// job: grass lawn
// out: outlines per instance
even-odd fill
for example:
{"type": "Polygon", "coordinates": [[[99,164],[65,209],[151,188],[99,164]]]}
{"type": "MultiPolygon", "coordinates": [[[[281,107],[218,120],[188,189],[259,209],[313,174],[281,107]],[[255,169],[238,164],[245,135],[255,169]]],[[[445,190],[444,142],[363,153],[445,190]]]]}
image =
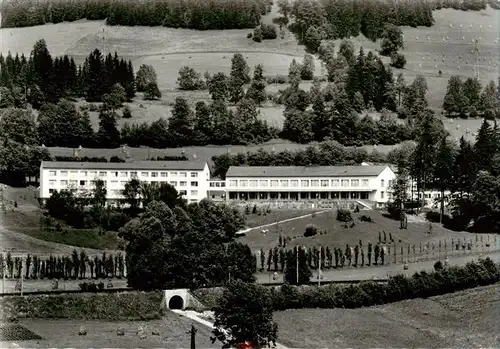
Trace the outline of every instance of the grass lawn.
{"type": "Polygon", "coordinates": [[[344,228],[343,223],[336,220],[337,211],[329,211],[318,214],[314,217],[308,217],[282,223],[268,227],[269,232],[263,235],[258,228],[249,232],[239,240],[248,244],[253,251],[263,248],[267,251],[268,249],[278,245],[279,234],[294,238],[287,246],[292,247],[298,245],[311,247],[320,245],[345,248],[345,244],[354,245],[361,239],[365,249],[369,242],[378,243],[378,232],[386,230],[388,240],[390,232],[399,250],[402,243],[405,249],[404,254],[407,254],[407,244],[416,245],[416,252],[419,253],[419,243],[435,242],[437,246],[439,240],[447,240],[447,249],[451,249],[451,240],[464,239],[475,241],[475,235],[470,233],[449,231],[438,224],[433,224],[433,231],[431,235],[427,235],[428,223],[416,223],[408,222],[408,230],[399,230],[399,222],[385,217],[378,211],[364,211],[352,214],[356,224],[353,228],[344,228]],[[313,224],[317,227],[318,235],[311,237],[302,237],[307,224],[313,224]],[[373,222],[362,222],[358,219],[362,214],[371,217],[373,222]],[[323,235],[319,234],[324,229],[327,233],[323,235]]]}
{"type": "Polygon", "coordinates": [[[194,324],[198,330],[196,337],[196,343],[198,347],[205,348],[215,347],[210,342],[211,330],[202,325],[174,313],[168,312],[161,320],[133,322],[82,321],[72,320],[51,320],[43,319],[23,320],[19,323],[42,337],[44,340],[34,341],[25,341],[17,342],[21,347],[32,348],[77,347],[84,348],[98,347],[117,348],[188,348],[190,344],[190,335],[187,333],[194,324]],[[145,331],[147,338],[141,339],[136,334],[141,325],[145,331]],[[78,332],[82,324],[88,331],[87,336],[79,336],[78,332]],[[115,333],[120,328],[125,330],[125,336],[119,336],[115,333]],[[152,335],[152,329],[157,329],[161,335],[152,335]]]}
{"type": "Polygon", "coordinates": [[[15,230],[19,232],[41,240],[58,243],[79,247],[95,249],[110,250],[117,250],[123,248],[122,244],[116,232],[107,232],[99,233],[98,229],[83,229],[63,228],[62,232],[54,229],[45,229],[41,232],[39,227],[31,227],[29,228],[19,228],[15,230]]]}
{"type": "Polygon", "coordinates": [[[83,348],[99,347],[116,348],[188,348],[190,344],[190,336],[187,332],[191,329],[191,325],[195,325],[198,331],[196,335],[196,345],[201,348],[210,348],[215,347],[210,342],[211,330],[191,320],[171,312],[167,312],[161,320],[124,322],[92,321],[62,320],[33,319],[19,321],[23,326],[41,336],[44,340],[16,342],[22,347],[32,348],[78,347],[83,348]],[[145,331],[147,338],[141,340],[136,334],[141,325],[145,331]],[[87,336],[78,336],[78,332],[82,324],[88,331],[87,336]],[[125,330],[125,336],[119,336],[115,333],[120,328],[125,330]],[[161,335],[152,335],[152,329],[158,330],[161,335]]]}
{"type": "MultiPolygon", "coordinates": [[[[313,210],[274,210],[269,213],[258,215],[260,214],[252,214],[246,215],[245,213],[246,226],[251,228],[274,223],[285,220],[313,213],[313,210]]],[[[250,206],[251,211],[253,206],[250,206]]]]}
{"type": "Polygon", "coordinates": [[[497,326],[500,315],[497,306],[500,300],[500,285],[493,285],[425,299],[416,299],[380,306],[356,309],[311,309],[289,310],[273,313],[279,327],[278,340],[284,345],[294,348],[324,348],[400,347],[413,348],[422,347],[429,348],[452,347],[498,347],[498,330],[497,326]]]}

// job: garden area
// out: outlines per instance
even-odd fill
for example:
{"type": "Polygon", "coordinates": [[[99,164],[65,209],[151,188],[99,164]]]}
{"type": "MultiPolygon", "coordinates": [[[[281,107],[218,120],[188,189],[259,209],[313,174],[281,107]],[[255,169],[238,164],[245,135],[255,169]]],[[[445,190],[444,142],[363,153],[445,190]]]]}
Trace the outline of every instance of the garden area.
{"type": "Polygon", "coordinates": [[[352,221],[344,222],[338,220],[338,210],[331,210],[321,213],[315,213],[310,216],[272,225],[266,228],[267,232],[262,229],[249,230],[239,241],[248,245],[258,255],[264,254],[264,266],[271,265],[270,271],[275,264],[273,257],[269,263],[269,255],[282,255],[281,250],[293,249],[297,246],[306,247],[315,257],[307,257],[317,260],[320,250],[327,267],[334,267],[328,264],[328,256],[333,260],[335,250],[341,250],[342,255],[353,258],[345,264],[354,266],[354,251],[357,245],[361,256],[362,249],[368,262],[368,253],[375,255],[376,246],[385,253],[385,263],[401,263],[428,259],[462,254],[466,251],[471,252],[493,251],[496,247],[496,234],[475,234],[449,230],[436,223],[430,223],[418,217],[409,222],[406,229],[400,229],[400,222],[387,217],[380,211],[371,211],[351,212],[352,221]]]}

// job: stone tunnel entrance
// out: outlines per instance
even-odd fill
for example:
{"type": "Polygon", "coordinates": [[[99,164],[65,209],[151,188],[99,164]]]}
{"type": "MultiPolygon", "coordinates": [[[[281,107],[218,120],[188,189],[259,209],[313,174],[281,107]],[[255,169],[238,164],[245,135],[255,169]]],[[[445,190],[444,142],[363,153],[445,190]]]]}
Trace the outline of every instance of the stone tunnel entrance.
{"type": "Polygon", "coordinates": [[[168,304],[168,308],[171,309],[183,309],[184,307],[184,301],[182,297],[178,295],[175,295],[171,297],[168,304]]]}

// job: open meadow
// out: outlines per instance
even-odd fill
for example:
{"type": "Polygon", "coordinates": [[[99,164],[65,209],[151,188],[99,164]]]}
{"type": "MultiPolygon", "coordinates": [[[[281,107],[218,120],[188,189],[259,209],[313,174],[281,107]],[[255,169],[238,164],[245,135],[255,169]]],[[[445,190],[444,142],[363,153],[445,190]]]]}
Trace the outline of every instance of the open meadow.
{"type": "Polygon", "coordinates": [[[279,341],[292,348],[356,348],[379,347],[432,348],[460,348],[485,347],[494,348],[500,345],[498,334],[498,323],[500,319],[500,284],[481,287],[455,293],[423,299],[408,300],[390,304],[356,309],[300,309],[275,312],[273,316],[279,327],[279,341]]]}
{"type": "MultiPolygon", "coordinates": [[[[42,340],[15,341],[19,346],[27,348],[53,348],[57,347],[88,348],[94,347],[121,348],[188,348],[190,344],[190,336],[188,332],[194,324],[198,330],[196,334],[196,344],[201,348],[210,348],[214,347],[210,342],[211,330],[189,319],[172,312],[166,312],[162,319],[150,321],[127,321],[117,322],[89,320],[66,320],[28,319],[19,321],[21,325],[43,338],[42,340]],[[139,327],[143,327],[147,337],[143,340],[136,334],[139,327]],[[78,332],[82,324],[88,331],[86,336],[79,336],[78,332]],[[123,336],[118,336],[116,331],[121,328],[126,332],[123,336]],[[157,330],[160,335],[152,335],[152,330],[157,330]]],[[[8,347],[8,342],[0,342],[7,346],[1,347],[8,347]]]]}
{"type": "MultiPolygon", "coordinates": [[[[95,47],[104,52],[115,52],[132,61],[136,70],[142,64],[151,64],[157,71],[159,86],[163,96],[161,101],[147,102],[137,97],[131,106],[133,119],[119,121],[120,126],[126,121],[131,122],[154,121],[161,117],[168,118],[170,114],[170,105],[180,94],[192,102],[209,99],[208,93],[203,91],[181,92],[175,89],[179,68],[188,65],[202,73],[206,71],[213,73],[220,71],[229,72],[232,53],[241,52],[251,67],[259,63],[264,63],[265,75],[287,74],[289,65],[293,58],[301,60],[305,52],[304,47],[297,44],[293,34],[287,31],[284,39],[268,40],[258,44],[245,36],[252,30],[201,31],[158,27],[140,27],[106,26],[103,21],[80,21],[24,28],[0,28],[1,51],[5,55],[8,51],[29,54],[36,40],[44,38],[50,51],[54,55],[71,54],[79,64],[95,47]]],[[[451,75],[474,76],[475,57],[472,39],[481,38],[478,44],[479,52],[477,66],[478,77],[484,85],[490,80],[496,80],[499,62],[498,53],[498,43],[499,23],[497,11],[489,8],[478,12],[447,9],[434,11],[435,25],[429,28],[425,27],[414,28],[403,27],[405,46],[404,53],[408,62],[404,70],[395,70],[395,75],[401,71],[409,83],[418,74],[425,75],[429,87],[428,98],[430,104],[437,112],[441,108],[448,80],[451,75]],[[442,77],[437,73],[442,70],[442,77]]],[[[282,106],[266,105],[261,108],[261,117],[279,128],[283,124],[282,106]]],[[[480,124],[477,120],[456,120],[462,126],[458,131],[455,125],[449,126],[455,139],[464,133],[470,140],[480,124]],[[467,127],[471,132],[466,134],[467,127]]],[[[361,45],[367,50],[377,50],[380,44],[360,36],[352,39],[357,51],[361,45]]],[[[269,23],[277,14],[276,4],[271,12],[262,19],[269,23]]],[[[269,85],[268,92],[276,92],[286,85],[269,85]]],[[[316,62],[316,75],[320,75],[322,70],[316,62]]],[[[91,115],[93,123],[97,126],[97,115],[91,115]]],[[[303,88],[309,89],[310,83],[303,83],[303,88]]]]}

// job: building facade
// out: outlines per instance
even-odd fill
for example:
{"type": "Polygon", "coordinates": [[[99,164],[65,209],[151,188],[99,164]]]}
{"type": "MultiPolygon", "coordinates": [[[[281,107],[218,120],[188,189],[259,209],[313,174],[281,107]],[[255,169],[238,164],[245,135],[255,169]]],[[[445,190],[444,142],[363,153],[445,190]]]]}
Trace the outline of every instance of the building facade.
{"type": "Polygon", "coordinates": [[[295,166],[261,167],[246,166],[230,167],[226,175],[226,198],[230,201],[266,200],[277,201],[294,201],[329,200],[333,201],[352,200],[365,200],[380,204],[384,204],[389,201],[392,184],[396,176],[393,170],[388,166],[359,165],[361,166],[317,166],[303,167],[295,166]]]}
{"type": "Polygon", "coordinates": [[[103,180],[106,189],[108,202],[123,200],[122,192],[126,183],[135,178],[144,183],[170,183],[189,202],[198,202],[207,197],[210,178],[210,171],[207,162],[191,161],[139,161],[127,163],[64,162],[42,161],[40,169],[40,198],[44,201],[49,198],[54,191],[69,190],[77,194],[81,194],[92,191],[95,187],[96,180],[103,180]]]}

